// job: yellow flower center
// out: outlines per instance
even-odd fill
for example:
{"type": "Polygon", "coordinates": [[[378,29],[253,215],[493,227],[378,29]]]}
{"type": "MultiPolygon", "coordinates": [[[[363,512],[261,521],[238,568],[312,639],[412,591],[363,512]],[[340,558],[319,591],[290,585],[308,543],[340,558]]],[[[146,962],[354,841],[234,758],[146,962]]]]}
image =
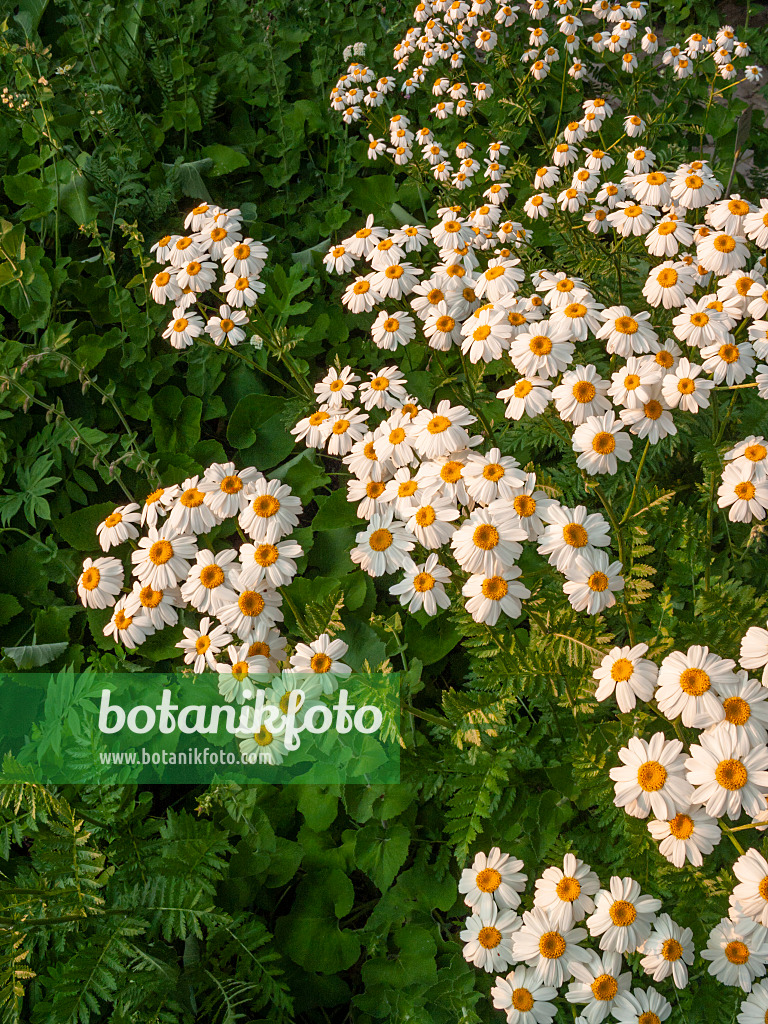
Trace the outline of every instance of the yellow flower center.
{"type": "Polygon", "coordinates": [[[710,689],[711,685],[711,681],[709,676],[704,670],[697,668],[687,668],[682,673],[680,677],[680,686],[684,693],[693,697],[700,697],[710,689]]]}
{"type": "Polygon", "coordinates": [[[599,432],[594,437],[592,441],[593,450],[597,453],[603,455],[612,453],[616,447],[615,436],[610,432],[599,432]]]}
{"type": "Polygon", "coordinates": [[[149,558],[152,563],[156,565],[162,565],[168,562],[173,556],[173,548],[171,544],[168,540],[159,540],[152,544],[149,550],[149,558]]]}
{"type": "Polygon", "coordinates": [[[256,743],[260,746],[269,746],[273,741],[273,734],[262,724],[258,732],[254,733],[253,737],[256,743]]]}
{"type": "Polygon", "coordinates": [[[556,894],[562,901],[572,903],[579,897],[581,890],[580,882],[576,878],[569,876],[565,876],[556,884],[556,894]]]}
{"type": "Polygon", "coordinates": [[[370,283],[363,279],[362,279],[355,282],[353,286],[353,293],[357,295],[363,294],[367,292],[370,287],[370,283]]]}
{"type": "Polygon", "coordinates": [[[378,376],[371,380],[370,386],[372,390],[381,391],[386,390],[390,383],[388,378],[382,376],[378,376]]]}
{"type": "Polygon", "coordinates": [[[607,575],[599,571],[596,571],[590,575],[586,583],[593,592],[603,592],[608,588],[609,582],[607,575]]]}
{"type": "Polygon", "coordinates": [[[512,996],[512,1004],[513,1008],[521,1012],[529,1012],[534,1005],[534,1000],[529,990],[522,988],[513,989],[512,996]]]}
{"type": "Polygon", "coordinates": [[[678,385],[678,390],[681,394],[688,395],[693,394],[695,390],[695,383],[693,379],[689,378],[680,378],[678,385]]]}
{"type": "Polygon", "coordinates": [[[720,252],[727,254],[732,252],[735,248],[736,244],[735,240],[732,236],[725,234],[720,234],[713,241],[714,248],[720,252]]]}
{"type": "Polygon", "coordinates": [[[552,349],[552,342],[550,338],[544,335],[537,335],[530,339],[529,348],[532,353],[538,356],[546,355],[550,353],[552,349]]]}
{"type": "Polygon", "coordinates": [[[499,542],[499,534],[497,528],[490,524],[481,524],[474,529],[472,541],[475,546],[483,550],[490,550],[497,546],[499,542]]]}
{"type": "Polygon", "coordinates": [[[513,505],[516,513],[522,518],[526,518],[531,516],[535,513],[537,505],[535,499],[529,495],[523,494],[514,498],[513,505]]]}
{"type": "Polygon", "coordinates": [[[683,813],[679,813],[672,819],[668,822],[671,835],[677,839],[682,840],[688,839],[694,833],[694,822],[691,817],[683,813]]]}
{"type": "Polygon", "coordinates": [[[238,606],[243,615],[248,616],[257,616],[261,614],[265,606],[265,602],[262,596],[254,591],[244,591],[238,599],[238,606]]]}
{"type": "Polygon", "coordinates": [[[462,477],[462,464],[455,461],[449,461],[444,464],[440,471],[440,475],[443,480],[448,483],[457,483],[462,477]]]}
{"type": "Polygon", "coordinates": [[[207,652],[211,645],[211,641],[208,635],[204,634],[204,635],[199,636],[195,642],[195,650],[198,655],[202,655],[207,652]]]}
{"type": "Polygon", "coordinates": [[[486,465],[483,471],[483,476],[487,481],[495,482],[504,477],[505,473],[504,467],[497,463],[486,465]]]}
{"type": "Polygon", "coordinates": [[[210,564],[201,569],[199,578],[202,585],[209,589],[213,589],[221,585],[224,581],[225,576],[221,567],[215,564],[210,564]]]}
{"type": "Polygon", "coordinates": [[[478,889],[483,892],[493,892],[497,890],[502,881],[501,875],[496,869],[487,868],[480,871],[476,877],[476,884],[478,889]]]}
{"type": "Polygon", "coordinates": [[[451,422],[446,416],[438,415],[431,419],[427,426],[428,433],[437,434],[446,431],[451,426],[451,422]]]}
{"type": "Polygon", "coordinates": [[[349,420],[343,418],[339,418],[333,424],[332,429],[332,433],[337,436],[346,432],[351,425],[349,420]]]}
{"type": "Polygon", "coordinates": [[[502,939],[501,931],[491,925],[481,928],[477,936],[478,941],[483,948],[488,949],[496,948],[500,943],[502,939]]]}
{"type": "Polygon", "coordinates": [[[234,494],[239,492],[243,487],[243,483],[240,477],[236,475],[230,475],[225,477],[224,477],[220,484],[220,490],[227,494],[234,494]]]}
{"type": "Polygon", "coordinates": [[[435,587],[435,579],[430,573],[422,572],[415,575],[413,579],[413,587],[416,592],[423,593],[429,591],[435,587]]]}
{"type": "Polygon", "coordinates": [[[369,538],[369,545],[373,551],[383,551],[389,548],[393,542],[393,535],[388,529],[382,528],[373,532],[369,538]]]}
{"type": "Polygon", "coordinates": [[[718,784],[726,790],[733,791],[740,789],[748,782],[748,773],[742,762],[736,759],[725,759],[719,763],[715,771],[715,778],[718,784]]]}
{"type": "Polygon", "coordinates": [[[406,436],[404,428],[398,427],[390,431],[389,440],[393,445],[402,443],[405,439],[406,436]]]}
{"type": "Polygon", "coordinates": [[[618,991],[618,984],[616,980],[613,976],[606,974],[602,974],[595,979],[591,986],[591,990],[594,996],[596,1001],[610,1001],[614,999],[618,991]]]}
{"type": "Polygon", "coordinates": [[[744,481],[737,484],[734,488],[734,492],[738,498],[747,501],[753,499],[756,492],[755,486],[749,481],[744,481]]]}
{"type": "Polygon", "coordinates": [[[155,282],[157,286],[162,287],[168,284],[170,280],[170,274],[164,271],[159,273],[155,277],[155,282]]]}
{"type": "Polygon", "coordinates": [[[636,320],[628,316],[619,316],[615,322],[615,329],[621,333],[632,335],[638,331],[639,326],[636,320]]]}
{"type": "Polygon", "coordinates": [[[661,287],[668,288],[674,286],[678,280],[678,272],[672,268],[665,268],[659,272],[656,278],[657,282],[661,287]]]}
{"type": "Polygon", "coordinates": [[[581,525],[573,522],[566,525],[563,529],[563,540],[570,546],[578,548],[584,547],[588,542],[588,535],[586,529],[581,525]]]}
{"type": "Polygon", "coordinates": [[[378,481],[369,481],[366,487],[366,496],[373,499],[379,498],[385,489],[385,483],[378,481]]]}
{"type": "Polygon", "coordinates": [[[683,947],[677,940],[670,938],[663,943],[661,950],[661,954],[664,959],[670,962],[675,962],[683,955],[683,947]]]}
{"type": "Polygon", "coordinates": [[[665,221],[657,225],[657,233],[662,236],[674,234],[676,230],[676,221],[665,221]]]}
{"type": "Polygon", "coordinates": [[[738,965],[746,964],[750,955],[749,950],[745,943],[735,940],[728,943],[724,949],[724,953],[729,962],[738,965]]]}
{"type": "Polygon", "coordinates": [[[588,381],[578,381],[573,387],[572,392],[574,397],[579,403],[584,404],[591,402],[594,398],[596,393],[595,385],[588,381]]]}
{"type": "Polygon", "coordinates": [[[278,548],[273,545],[264,543],[258,546],[254,552],[254,561],[262,567],[267,567],[272,565],[278,560],[279,556],[278,548]]]}
{"type": "Polygon", "coordinates": [[[318,411],[309,416],[309,424],[314,427],[319,425],[329,418],[329,414],[324,411],[318,411]]]}
{"type": "Polygon", "coordinates": [[[181,505],[188,508],[195,508],[203,504],[205,494],[194,487],[186,490],[181,495],[179,500],[181,505]]]}
{"type": "MultiPolygon", "coordinates": [[[[455,320],[453,317],[446,315],[442,315],[437,318],[435,325],[438,331],[444,333],[448,333],[454,329],[455,325],[455,320]]],[[[477,332],[475,332],[475,337],[477,337],[477,332]]]]}
{"type": "Polygon", "coordinates": [[[327,673],[331,669],[332,661],[330,657],[325,652],[316,652],[310,661],[310,666],[313,672],[319,674],[327,673]]]}
{"type": "Polygon", "coordinates": [[[556,931],[551,931],[543,934],[539,941],[539,949],[540,953],[544,958],[552,960],[560,958],[566,952],[566,943],[562,936],[556,931]]]}
{"type": "Polygon", "coordinates": [[[108,528],[112,528],[119,524],[123,520],[122,514],[118,512],[114,512],[108,516],[105,520],[105,526],[108,528]]]}
{"type": "Polygon", "coordinates": [[[425,527],[432,525],[436,519],[436,514],[432,506],[427,505],[418,510],[415,515],[415,520],[418,526],[425,527]]]}
{"type": "Polygon", "coordinates": [[[80,580],[81,586],[88,590],[93,590],[98,586],[100,579],[100,572],[98,568],[94,566],[92,566],[84,571],[80,580]]]}
{"type": "Polygon", "coordinates": [[[496,601],[500,600],[506,596],[508,592],[508,585],[506,580],[499,576],[485,578],[481,586],[481,591],[484,597],[490,600],[496,601]]]}
{"type": "Polygon", "coordinates": [[[637,775],[637,782],[641,789],[646,792],[656,792],[662,789],[666,781],[667,775],[666,769],[659,763],[655,761],[647,761],[638,768],[637,775]]]}
{"type": "Polygon", "coordinates": [[[618,927],[627,927],[635,922],[637,915],[637,911],[634,905],[629,901],[618,900],[613,903],[609,909],[609,915],[614,925],[618,927]]]}
{"type": "Polygon", "coordinates": [[[484,341],[488,338],[491,333],[491,328],[487,325],[482,325],[473,332],[473,336],[474,340],[484,341]]]}
{"type": "Polygon", "coordinates": [[[252,508],[255,514],[260,517],[265,518],[271,517],[279,511],[280,507],[280,502],[273,495],[261,495],[252,502],[252,508]]]}
{"type": "Polygon", "coordinates": [[[516,383],[514,390],[514,398],[523,398],[527,396],[533,388],[533,384],[527,379],[523,378],[516,383]]]}
{"type": "Polygon", "coordinates": [[[619,658],[613,664],[610,671],[611,678],[616,682],[626,681],[632,676],[634,669],[634,665],[629,659],[623,658],[619,658]]]}

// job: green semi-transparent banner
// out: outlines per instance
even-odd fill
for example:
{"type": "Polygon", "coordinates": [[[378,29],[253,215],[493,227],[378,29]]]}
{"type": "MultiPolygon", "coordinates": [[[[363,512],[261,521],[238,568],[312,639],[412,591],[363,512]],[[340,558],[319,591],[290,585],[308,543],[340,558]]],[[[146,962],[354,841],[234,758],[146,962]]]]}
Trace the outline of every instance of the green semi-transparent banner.
{"type": "Polygon", "coordinates": [[[3,764],[0,782],[26,780],[49,784],[208,784],[212,783],[391,784],[400,782],[400,676],[362,673],[335,679],[277,673],[238,680],[233,693],[216,674],[64,672],[55,673],[33,672],[0,674],[0,752],[3,764]]]}

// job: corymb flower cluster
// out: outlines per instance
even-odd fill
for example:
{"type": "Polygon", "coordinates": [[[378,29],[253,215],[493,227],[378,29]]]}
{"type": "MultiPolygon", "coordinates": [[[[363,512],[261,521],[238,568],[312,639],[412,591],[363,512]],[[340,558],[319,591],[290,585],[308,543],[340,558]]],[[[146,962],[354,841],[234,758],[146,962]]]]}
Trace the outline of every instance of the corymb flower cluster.
{"type": "Polygon", "coordinates": [[[467,430],[477,419],[465,407],[443,400],[431,411],[407,393],[407,380],[393,365],[370,373],[365,383],[348,367],[332,369],[316,387],[319,410],[301,419],[292,431],[299,441],[340,457],[352,476],[347,485],[348,500],[357,506],[357,516],[369,523],[357,536],[349,557],[372,577],[403,573],[390,590],[411,613],[422,609],[430,616],[451,605],[447,584],[466,598],[465,606],[475,621],[495,625],[502,614],[516,619],[531,592],[522,582],[518,563],[525,543],[532,543],[566,579],[563,588],[574,608],[592,615],[615,604],[615,592],[622,589],[621,564],[608,558],[609,524],[600,513],[589,514],[585,506],[566,508],[537,487],[536,473],[523,471],[516,459],[493,447],[483,452],[475,450],[485,439],[467,430]]]}
{"type": "MultiPolygon", "coordinates": [[[[661,910],[662,900],[643,894],[641,883],[630,877],[612,876],[606,888],[591,867],[569,852],[559,865],[547,867],[535,883],[527,911],[520,909],[527,882],[523,862],[496,848],[477,854],[471,866],[463,871],[458,888],[471,912],[460,935],[465,959],[484,971],[498,974],[491,992],[494,1007],[506,1012],[508,1024],[548,1024],[557,1015],[559,997],[580,1008],[579,1024],[598,1024],[609,1017],[620,1024],[654,1024],[665,1021],[672,1012],[672,1002],[655,987],[635,987],[625,958],[640,953],[639,967],[653,981],[671,986],[670,996],[688,986],[696,955],[690,927],[682,926],[661,910]]],[[[768,903],[761,890],[768,889],[768,862],[753,850],[738,860],[734,869],[740,881],[731,898],[731,913],[715,927],[699,957],[708,963],[708,973],[725,985],[738,986],[750,994],[742,1004],[738,1022],[759,1024],[768,1010],[768,982],[752,983],[765,974],[768,955],[768,903]]]]}
{"type": "Polygon", "coordinates": [[[174,348],[184,349],[192,345],[196,339],[206,334],[218,347],[228,342],[233,347],[245,339],[248,320],[246,309],[255,305],[266,286],[259,278],[269,253],[265,245],[243,236],[241,210],[225,209],[202,202],[187,215],[183,225],[190,233],[185,235],[169,234],[164,236],[151,247],[156,259],[164,268],[153,276],[150,287],[151,296],[157,304],[173,303],[172,317],[162,334],[174,348]],[[215,292],[221,302],[215,307],[207,296],[207,292],[215,292]],[[223,282],[218,280],[219,270],[224,274],[223,282]]]}
{"type": "MultiPolygon", "coordinates": [[[[259,681],[269,677],[265,706],[277,706],[281,723],[289,711],[300,721],[323,696],[330,696],[352,669],[342,661],[348,644],[325,633],[309,644],[297,642],[289,656],[286,639],[276,628],[283,619],[281,589],[293,580],[303,548],[289,537],[298,524],[303,507],[288,485],[266,478],[253,467],[237,470],[233,463],[211,465],[201,477],[188,478],[179,485],[157,488],[140,504],[133,503],[115,508],[97,528],[98,542],[105,553],[123,545],[130,548],[132,585],[124,586],[127,560],[113,555],[85,560],[76,588],[85,607],[113,610],[103,632],[127,649],[138,649],[150,636],[179,622],[180,611],[187,609],[201,616],[194,627],[185,627],[178,648],[193,673],[218,672],[220,692],[226,701],[241,705],[255,694],[259,681]],[[216,541],[209,535],[228,520],[235,520],[244,541],[237,546],[216,541]]],[[[262,726],[255,735],[244,737],[241,748],[245,754],[259,750],[265,763],[280,763],[286,750],[279,733],[262,726]]]]}

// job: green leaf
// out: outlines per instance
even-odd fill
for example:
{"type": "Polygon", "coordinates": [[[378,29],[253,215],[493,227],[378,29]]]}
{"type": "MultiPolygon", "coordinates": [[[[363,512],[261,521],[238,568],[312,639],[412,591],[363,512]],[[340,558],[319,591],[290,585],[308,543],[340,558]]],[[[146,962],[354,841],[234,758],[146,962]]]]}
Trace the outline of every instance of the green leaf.
{"type": "Polygon", "coordinates": [[[22,606],[19,602],[13,595],[5,594],[0,594],[0,626],[6,625],[10,620],[22,610],[22,606]]]}
{"type": "Polygon", "coordinates": [[[206,172],[209,177],[218,177],[232,172],[240,168],[247,167],[250,161],[247,156],[232,147],[220,144],[211,144],[202,149],[203,156],[212,161],[212,167],[206,172]]]}
{"type": "Polygon", "coordinates": [[[157,450],[172,453],[187,453],[200,439],[200,426],[203,404],[199,397],[183,394],[180,389],[172,385],[167,385],[155,394],[152,401],[151,424],[157,450]]]}
{"type": "Polygon", "coordinates": [[[314,871],[307,874],[299,884],[293,905],[288,915],[278,919],[274,934],[282,950],[296,963],[308,970],[323,974],[332,974],[350,968],[360,956],[360,941],[355,934],[339,927],[338,920],[350,912],[354,901],[354,889],[347,875],[337,867],[324,871],[314,871]]]}
{"type": "Polygon", "coordinates": [[[78,551],[93,551],[99,547],[96,531],[98,524],[114,511],[115,503],[102,503],[85,508],[53,521],[52,525],[55,532],[72,548],[78,551]]]}
{"type": "Polygon", "coordinates": [[[26,646],[2,648],[4,655],[12,659],[20,670],[25,670],[44,665],[54,660],[62,654],[69,646],[67,642],[36,644],[26,646]]]}
{"type": "Polygon", "coordinates": [[[364,525],[355,512],[355,505],[349,503],[345,487],[340,487],[327,496],[318,495],[316,499],[319,509],[313,521],[313,529],[320,532],[354,526],[363,529],[364,525]]]}
{"type": "Polygon", "coordinates": [[[410,832],[403,824],[395,823],[386,828],[378,823],[367,825],[356,833],[355,856],[358,867],[365,872],[382,892],[386,891],[392,884],[397,873],[405,862],[408,852],[410,840],[410,832]]]}

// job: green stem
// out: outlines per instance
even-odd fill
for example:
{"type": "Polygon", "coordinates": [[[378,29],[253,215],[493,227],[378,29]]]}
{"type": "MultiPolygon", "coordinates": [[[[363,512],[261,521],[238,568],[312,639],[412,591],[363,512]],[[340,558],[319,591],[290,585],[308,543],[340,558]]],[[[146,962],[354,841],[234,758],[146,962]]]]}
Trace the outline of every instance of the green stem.
{"type": "Polygon", "coordinates": [[[628,519],[633,508],[636,497],[640,477],[650,446],[650,440],[648,440],[642,455],[635,478],[633,489],[631,493],[630,500],[624,515],[619,524],[620,527],[624,525],[628,519]]]}

